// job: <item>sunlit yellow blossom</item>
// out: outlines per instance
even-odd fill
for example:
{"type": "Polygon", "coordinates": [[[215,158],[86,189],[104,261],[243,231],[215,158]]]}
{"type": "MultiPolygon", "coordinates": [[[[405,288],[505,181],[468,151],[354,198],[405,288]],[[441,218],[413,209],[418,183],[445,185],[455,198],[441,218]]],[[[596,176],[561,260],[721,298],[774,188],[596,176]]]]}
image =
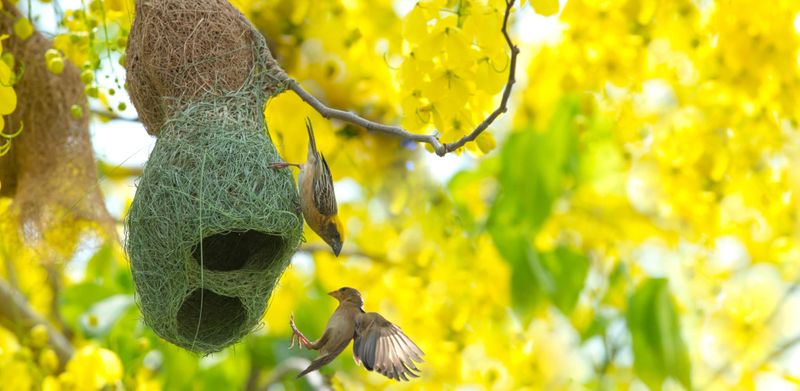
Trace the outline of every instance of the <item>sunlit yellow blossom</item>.
{"type": "Polygon", "coordinates": [[[67,364],[65,374],[70,380],[77,390],[92,390],[103,387],[107,385],[113,385],[122,378],[122,365],[119,359],[115,353],[109,350],[91,345],[88,345],[76,351],[74,355],[67,364]]]}
{"type": "Polygon", "coordinates": [[[145,368],[141,368],[136,372],[136,376],[135,380],[136,386],[135,391],[159,391],[163,389],[161,381],[154,377],[152,372],[145,368]]]}
{"type": "MultiPolygon", "coordinates": [[[[4,129],[4,116],[9,114],[15,110],[17,102],[17,98],[12,83],[13,71],[5,61],[0,61],[0,130],[4,129]]],[[[8,35],[0,35],[0,54],[3,54],[2,45],[2,41],[8,37],[8,35]]]]}

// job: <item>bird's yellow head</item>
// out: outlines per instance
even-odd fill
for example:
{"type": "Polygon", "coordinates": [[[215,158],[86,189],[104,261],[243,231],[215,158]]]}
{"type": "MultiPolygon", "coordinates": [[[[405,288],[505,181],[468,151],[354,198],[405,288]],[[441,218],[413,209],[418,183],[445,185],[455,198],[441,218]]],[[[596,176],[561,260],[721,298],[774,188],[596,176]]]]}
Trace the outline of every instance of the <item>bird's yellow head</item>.
{"type": "Polygon", "coordinates": [[[325,225],[324,232],[321,236],[326,243],[331,247],[336,257],[340,254],[344,239],[344,228],[337,214],[329,218],[325,225]]]}
{"type": "Polygon", "coordinates": [[[335,298],[341,303],[349,303],[358,305],[363,306],[364,302],[360,292],[353,288],[347,287],[343,287],[337,290],[330,292],[327,294],[335,298]]]}

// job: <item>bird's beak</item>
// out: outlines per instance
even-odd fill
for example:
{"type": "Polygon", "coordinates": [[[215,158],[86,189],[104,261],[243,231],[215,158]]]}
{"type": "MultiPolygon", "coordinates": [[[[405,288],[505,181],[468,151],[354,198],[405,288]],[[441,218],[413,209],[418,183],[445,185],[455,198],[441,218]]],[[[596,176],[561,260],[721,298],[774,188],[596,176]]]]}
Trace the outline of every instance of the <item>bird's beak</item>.
{"type": "Polygon", "coordinates": [[[342,243],[340,242],[336,243],[333,244],[332,249],[335,255],[338,257],[341,251],[342,247],[342,243]]]}
{"type": "Polygon", "coordinates": [[[330,291],[332,292],[328,292],[328,295],[338,299],[339,298],[338,295],[338,291],[330,291]]]}

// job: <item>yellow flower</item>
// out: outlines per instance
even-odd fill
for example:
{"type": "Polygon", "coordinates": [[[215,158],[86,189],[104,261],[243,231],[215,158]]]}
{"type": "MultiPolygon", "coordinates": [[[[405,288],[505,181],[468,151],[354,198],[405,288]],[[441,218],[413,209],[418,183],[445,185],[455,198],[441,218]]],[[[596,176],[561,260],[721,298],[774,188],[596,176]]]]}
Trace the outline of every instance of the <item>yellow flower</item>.
{"type": "Polygon", "coordinates": [[[61,391],[62,389],[61,384],[56,377],[50,376],[46,376],[43,381],[42,384],[42,391],[61,391]]]}
{"type": "Polygon", "coordinates": [[[559,8],[559,0],[531,0],[531,4],[536,12],[542,15],[546,16],[550,16],[558,12],[559,8]]]}
{"type": "Polygon", "coordinates": [[[45,370],[46,373],[54,373],[58,369],[59,363],[59,359],[55,351],[50,348],[46,348],[41,351],[39,357],[38,363],[41,368],[45,370]]]}
{"type": "Polygon", "coordinates": [[[771,318],[785,291],[785,285],[776,269],[769,265],[760,264],[743,270],[724,283],[718,298],[718,309],[712,313],[702,330],[700,341],[700,356],[714,368],[726,363],[732,363],[730,370],[741,375],[742,370],[758,364],[769,354],[780,337],[779,326],[771,318]]]}
{"type": "Polygon", "coordinates": [[[13,28],[15,35],[22,40],[25,40],[33,34],[33,27],[30,22],[27,18],[19,18],[14,22],[13,28]]]}
{"type": "Polygon", "coordinates": [[[20,349],[20,345],[17,339],[12,332],[4,328],[0,327],[0,356],[13,353],[20,349]]]}
{"type": "Polygon", "coordinates": [[[136,373],[135,382],[136,380],[136,391],[159,391],[163,389],[161,382],[157,379],[153,377],[153,373],[149,369],[142,367],[136,373]]]}
{"type": "Polygon", "coordinates": [[[0,378],[3,382],[0,382],[0,390],[6,390],[10,391],[21,390],[32,390],[33,382],[28,364],[24,362],[16,360],[11,360],[5,361],[0,357],[0,378]]]}
{"type": "Polygon", "coordinates": [[[74,385],[76,390],[93,390],[101,388],[107,385],[113,385],[121,379],[123,370],[121,362],[115,353],[109,350],[91,345],[87,345],[76,352],[67,365],[65,373],[74,385]]]}
{"type": "Polygon", "coordinates": [[[39,348],[44,347],[47,343],[49,338],[47,329],[44,324],[38,324],[31,328],[30,332],[31,340],[31,346],[39,348]]]}
{"type": "MultiPolygon", "coordinates": [[[[0,61],[0,131],[2,131],[4,127],[4,116],[10,114],[16,109],[17,99],[12,83],[13,71],[5,61],[0,61]]],[[[0,35],[0,53],[2,53],[2,40],[8,38],[8,35],[0,35]]]]}

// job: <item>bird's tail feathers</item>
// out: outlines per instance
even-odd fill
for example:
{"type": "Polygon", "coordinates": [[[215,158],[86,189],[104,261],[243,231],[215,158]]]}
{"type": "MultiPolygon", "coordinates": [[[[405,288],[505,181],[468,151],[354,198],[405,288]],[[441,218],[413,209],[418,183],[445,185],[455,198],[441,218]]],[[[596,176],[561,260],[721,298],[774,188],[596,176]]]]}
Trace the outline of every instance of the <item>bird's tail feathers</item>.
{"type": "Polygon", "coordinates": [[[335,359],[336,355],[327,354],[320,357],[312,361],[310,365],[305,369],[297,375],[297,379],[329,363],[335,359]]]}
{"type": "Polygon", "coordinates": [[[319,155],[316,144],[312,125],[309,118],[307,116],[306,118],[306,125],[308,134],[309,142],[309,152],[313,154],[313,156],[317,157],[317,159],[319,155]]]}

